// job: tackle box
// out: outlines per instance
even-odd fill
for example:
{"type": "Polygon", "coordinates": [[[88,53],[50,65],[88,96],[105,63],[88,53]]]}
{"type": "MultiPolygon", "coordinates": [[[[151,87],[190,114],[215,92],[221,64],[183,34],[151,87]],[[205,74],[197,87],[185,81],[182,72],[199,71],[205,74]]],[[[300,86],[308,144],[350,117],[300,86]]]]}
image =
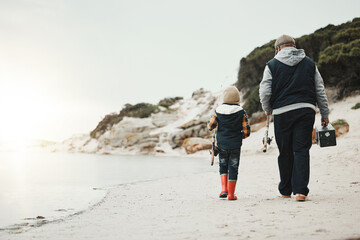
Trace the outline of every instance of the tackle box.
{"type": "Polygon", "coordinates": [[[324,127],[320,125],[318,125],[314,128],[316,128],[316,138],[317,144],[321,147],[336,146],[336,139],[335,130],[333,126],[329,123],[327,127],[324,127]]]}

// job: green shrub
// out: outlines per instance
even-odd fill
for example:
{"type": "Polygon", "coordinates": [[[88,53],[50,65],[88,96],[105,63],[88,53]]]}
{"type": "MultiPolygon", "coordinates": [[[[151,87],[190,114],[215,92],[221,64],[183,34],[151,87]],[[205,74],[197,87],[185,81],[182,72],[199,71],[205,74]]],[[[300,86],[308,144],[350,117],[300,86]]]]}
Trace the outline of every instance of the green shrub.
{"type": "Polygon", "coordinates": [[[360,108],[360,103],[356,103],[351,109],[354,109],[355,110],[360,108]]]}
{"type": "Polygon", "coordinates": [[[245,103],[243,106],[247,113],[250,118],[253,113],[254,113],[261,110],[262,109],[259,97],[259,85],[251,90],[249,94],[247,94],[247,98],[245,103]]]}
{"type": "Polygon", "coordinates": [[[334,126],[339,125],[344,125],[348,124],[346,120],[344,119],[339,119],[335,121],[334,120],[331,124],[334,126]]]}
{"type": "Polygon", "coordinates": [[[149,117],[152,113],[155,113],[159,111],[159,109],[157,105],[153,105],[148,103],[139,103],[135,105],[127,104],[125,104],[124,108],[121,110],[119,114],[113,113],[109,114],[104,117],[102,121],[100,121],[96,128],[89,134],[93,138],[97,138],[102,135],[105,131],[109,130],[113,125],[119,123],[124,117],[145,118],[149,117]]]}
{"type": "Polygon", "coordinates": [[[270,42],[261,47],[254,49],[246,58],[242,58],[240,62],[240,66],[238,74],[238,79],[235,85],[239,90],[248,90],[256,86],[260,83],[265,66],[266,62],[273,58],[274,54],[274,48],[273,46],[275,41],[270,41],[270,42]]]}
{"type": "Polygon", "coordinates": [[[176,97],[172,98],[165,98],[159,101],[158,105],[163,107],[168,108],[174,104],[178,101],[183,99],[183,97],[176,97]]]}
{"type": "Polygon", "coordinates": [[[97,138],[110,128],[115,124],[119,122],[123,119],[123,117],[116,113],[112,113],[105,116],[102,121],[99,122],[97,126],[94,130],[90,132],[90,136],[93,138],[97,138]]]}
{"type": "Polygon", "coordinates": [[[341,31],[335,34],[332,39],[333,42],[336,43],[342,42],[343,43],[347,43],[357,39],[360,39],[360,28],[358,27],[356,28],[350,28],[343,31],[341,31]]]}
{"type": "Polygon", "coordinates": [[[342,60],[344,60],[344,57],[349,57],[356,58],[360,57],[360,37],[359,39],[352,41],[348,43],[339,43],[328,47],[323,51],[320,54],[319,61],[318,63],[320,68],[325,64],[334,63],[338,63],[342,60]]]}
{"type": "Polygon", "coordinates": [[[122,109],[120,113],[121,116],[124,116],[138,118],[145,118],[149,117],[152,113],[155,113],[159,111],[159,109],[157,105],[153,105],[148,103],[139,103],[135,105],[127,104],[126,103],[125,108],[122,109]]]}
{"type": "Polygon", "coordinates": [[[360,39],[358,39],[347,43],[338,43],[334,45],[330,46],[320,53],[319,61],[318,66],[324,80],[327,86],[332,86],[337,88],[339,93],[337,98],[340,99],[351,94],[353,92],[360,89],[360,39]]]}

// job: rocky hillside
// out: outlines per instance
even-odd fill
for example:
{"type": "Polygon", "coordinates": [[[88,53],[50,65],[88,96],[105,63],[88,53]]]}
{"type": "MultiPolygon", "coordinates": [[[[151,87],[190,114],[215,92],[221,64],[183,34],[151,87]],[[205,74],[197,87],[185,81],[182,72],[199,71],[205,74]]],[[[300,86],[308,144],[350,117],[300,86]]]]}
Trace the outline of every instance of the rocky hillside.
{"type": "MultiPolygon", "coordinates": [[[[297,48],[301,48],[305,50],[306,54],[315,61],[324,80],[325,86],[329,89],[335,89],[335,96],[338,100],[360,90],[360,18],[356,18],[351,21],[337,26],[329,25],[314,32],[314,33],[300,37],[295,39],[297,48]]],[[[250,115],[253,113],[261,110],[258,93],[258,87],[261,80],[264,68],[267,61],[274,57],[274,47],[275,39],[259,47],[254,49],[248,56],[241,59],[236,85],[240,91],[247,93],[245,95],[247,102],[244,107],[250,115]]]]}
{"type": "Polygon", "coordinates": [[[153,105],[144,103],[133,105],[126,105],[119,114],[113,113],[106,116],[90,134],[86,134],[74,136],[56,147],[53,151],[62,150],[76,152],[108,154],[119,154],[123,153],[146,154],[165,154],[193,153],[200,150],[211,148],[210,134],[207,128],[207,123],[214,111],[215,106],[219,104],[219,96],[201,89],[194,92],[190,99],[175,98],[161,100],[158,105],[153,105]]]}

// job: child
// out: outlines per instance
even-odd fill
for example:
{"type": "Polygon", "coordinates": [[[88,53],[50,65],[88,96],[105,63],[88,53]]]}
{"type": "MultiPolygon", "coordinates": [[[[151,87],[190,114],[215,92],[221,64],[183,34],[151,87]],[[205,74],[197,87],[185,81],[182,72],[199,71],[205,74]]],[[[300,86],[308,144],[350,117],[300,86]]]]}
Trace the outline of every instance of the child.
{"type": "Polygon", "coordinates": [[[217,146],[219,149],[219,168],[222,190],[219,196],[220,198],[224,198],[228,197],[229,200],[237,200],[237,198],[234,194],[236,185],[240,157],[240,153],[242,142],[242,140],[250,135],[250,127],[248,123],[248,117],[244,109],[240,105],[240,95],[238,90],[235,86],[230,86],[224,90],[223,97],[223,104],[216,108],[215,113],[208,124],[208,129],[211,131],[217,127],[217,132],[216,136],[217,142],[217,146]]]}

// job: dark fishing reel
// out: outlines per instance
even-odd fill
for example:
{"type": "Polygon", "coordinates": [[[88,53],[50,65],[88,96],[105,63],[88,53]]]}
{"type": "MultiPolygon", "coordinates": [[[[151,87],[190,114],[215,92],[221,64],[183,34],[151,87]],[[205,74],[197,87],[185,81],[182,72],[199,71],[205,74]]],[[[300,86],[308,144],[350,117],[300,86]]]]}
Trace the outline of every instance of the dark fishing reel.
{"type": "MultiPolygon", "coordinates": [[[[270,145],[273,139],[273,137],[269,138],[268,136],[267,141],[267,145],[270,145]]],[[[262,141],[263,143],[264,145],[266,140],[265,139],[265,136],[262,141]]]]}
{"type": "Polygon", "coordinates": [[[210,149],[210,153],[211,155],[213,150],[214,154],[215,157],[219,154],[220,150],[217,146],[213,146],[211,150],[210,149]]]}

